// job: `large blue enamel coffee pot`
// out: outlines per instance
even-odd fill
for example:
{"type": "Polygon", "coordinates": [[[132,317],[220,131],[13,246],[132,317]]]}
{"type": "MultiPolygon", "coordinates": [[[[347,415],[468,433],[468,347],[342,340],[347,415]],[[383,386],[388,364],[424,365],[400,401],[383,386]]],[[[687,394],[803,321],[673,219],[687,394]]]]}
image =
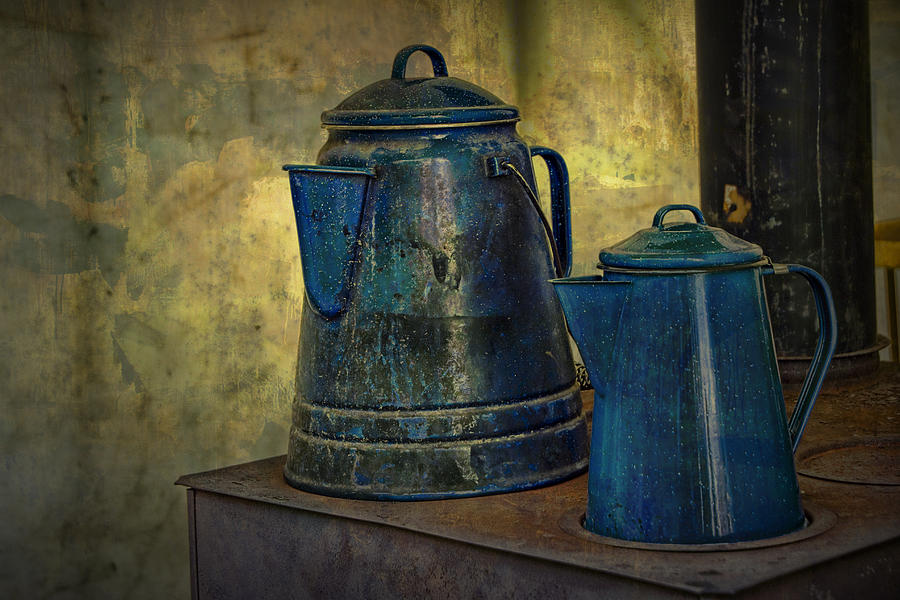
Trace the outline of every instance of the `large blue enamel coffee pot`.
{"type": "Polygon", "coordinates": [[[421,499],[473,495],[528,488],[560,480],[587,468],[587,431],[562,312],[548,279],[568,273],[571,255],[567,171],[561,155],[547,148],[528,147],[516,132],[519,110],[472,83],[449,77],[442,54],[430,46],[410,46],[396,55],[391,77],[364,88],[321,116],[329,136],[314,165],[287,165],[299,238],[305,295],[301,319],[297,387],[285,475],[293,486],[325,494],[376,499],[421,499]],[[551,182],[552,228],[536,205],[532,155],[546,160],[551,182]],[[406,61],[416,50],[428,54],[435,77],[407,78],[406,61]]]}
{"type": "Polygon", "coordinates": [[[803,527],[804,517],[792,458],[826,373],[836,342],[835,314],[829,288],[820,276],[804,266],[773,264],[757,246],[704,223],[702,212],[689,205],[669,205],[657,211],[652,226],[599,253],[602,275],[553,280],[573,336],[586,363],[595,391],[586,529],[605,536],[648,543],[693,544],[745,541],[782,535],[803,527]],[[818,347],[793,412],[787,420],[762,278],[770,275],[798,273],[811,284],[819,319],[818,347]],[[697,222],[663,223],[665,215],[672,210],[690,210],[697,222]]]}

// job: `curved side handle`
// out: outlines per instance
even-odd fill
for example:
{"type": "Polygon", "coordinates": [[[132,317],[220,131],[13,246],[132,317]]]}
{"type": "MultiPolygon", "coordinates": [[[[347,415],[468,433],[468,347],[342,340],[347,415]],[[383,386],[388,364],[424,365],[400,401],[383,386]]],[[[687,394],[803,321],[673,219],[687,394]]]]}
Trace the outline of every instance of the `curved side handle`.
{"type": "Polygon", "coordinates": [[[824,279],[817,272],[804,266],[793,264],[775,264],[763,270],[763,274],[773,274],[796,273],[801,275],[807,280],[813,291],[819,325],[819,335],[812,361],[803,383],[797,402],[789,420],[788,428],[792,444],[792,452],[796,451],[813,406],[822,386],[836,346],[837,338],[836,314],[830,289],[824,279]]]}
{"type": "Polygon", "coordinates": [[[550,179],[551,201],[551,213],[553,237],[561,265],[563,276],[567,277],[571,274],[572,262],[572,251],[569,179],[566,163],[560,154],[549,148],[537,146],[531,148],[531,155],[541,157],[547,165],[550,179]]]}
{"type": "Polygon", "coordinates": [[[394,79],[404,79],[408,58],[416,51],[421,51],[427,54],[432,62],[433,72],[435,77],[447,77],[448,73],[445,61],[441,53],[434,47],[422,44],[418,44],[405,47],[398,52],[394,59],[391,78],[394,79]]]}

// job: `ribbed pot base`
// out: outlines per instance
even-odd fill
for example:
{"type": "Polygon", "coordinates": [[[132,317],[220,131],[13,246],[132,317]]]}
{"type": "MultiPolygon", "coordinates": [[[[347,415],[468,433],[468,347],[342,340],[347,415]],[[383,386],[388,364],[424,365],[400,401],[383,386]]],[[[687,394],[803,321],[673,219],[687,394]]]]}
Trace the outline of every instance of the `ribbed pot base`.
{"type": "MultiPolygon", "coordinates": [[[[418,419],[426,421],[421,430],[428,430],[427,423],[432,417],[446,433],[434,441],[406,434],[387,441],[359,439],[359,435],[336,433],[325,438],[321,429],[311,434],[296,425],[292,428],[287,461],[284,471],[287,482],[299,489],[332,496],[380,500],[420,500],[482,495],[532,488],[557,482],[584,471],[588,464],[588,438],[586,422],[580,411],[580,401],[572,402],[566,397],[580,393],[575,386],[564,392],[520,403],[530,429],[486,437],[471,437],[472,432],[485,433],[484,424],[497,406],[418,412],[418,419]],[[550,409],[547,414],[559,417],[560,398],[574,410],[564,420],[556,419],[542,425],[534,423],[535,406],[545,401],[550,409]],[[469,431],[464,427],[456,430],[459,437],[452,440],[452,431],[446,432],[446,424],[454,410],[467,417],[461,421],[477,424],[469,431]]],[[[361,422],[375,417],[384,421],[392,413],[377,411],[356,411],[361,422]]],[[[410,418],[410,412],[397,411],[396,418],[404,422],[410,418]]],[[[505,405],[504,422],[512,425],[508,411],[510,405],[505,405]]],[[[346,424],[344,414],[339,422],[346,424]]]]}

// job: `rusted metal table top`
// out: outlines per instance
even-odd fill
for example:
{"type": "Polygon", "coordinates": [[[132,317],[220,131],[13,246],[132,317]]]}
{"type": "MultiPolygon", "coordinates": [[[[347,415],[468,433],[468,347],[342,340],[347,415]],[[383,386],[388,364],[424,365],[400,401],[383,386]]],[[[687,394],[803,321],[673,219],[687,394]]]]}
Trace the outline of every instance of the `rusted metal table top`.
{"type": "MultiPolygon", "coordinates": [[[[736,544],[714,551],[681,551],[677,548],[649,549],[634,544],[612,545],[579,528],[587,498],[587,474],[553,486],[521,492],[451,500],[408,502],[378,502],[327,497],[297,490],[285,483],[282,473],[285,457],[281,456],[183,477],[177,483],[197,490],[305,511],[383,525],[491,549],[600,572],[693,594],[732,594],[880,544],[897,571],[900,530],[900,487],[897,483],[897,458],[900,439],[900,370],[884,363],[874,377],[827,385],[815,407],[797,456],[802,499],[813,521],[807,532],[785,537],[778,546],[765,543],[736,544]]],[[[798,390],[787,387],[789,398],[798,390]]]]}

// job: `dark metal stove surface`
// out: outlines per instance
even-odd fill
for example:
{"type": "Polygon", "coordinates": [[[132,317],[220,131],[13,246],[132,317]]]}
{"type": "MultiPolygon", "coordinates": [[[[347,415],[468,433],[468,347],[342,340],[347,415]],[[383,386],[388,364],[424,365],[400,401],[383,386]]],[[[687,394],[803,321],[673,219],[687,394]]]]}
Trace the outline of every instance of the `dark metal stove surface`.
{"type": "MultiPolygon", "coordinates": [[[[523,492],[453,500],[413,502],[378,502],[333,498],[299,491],[286,484],[282,476],[283,456],[182,477],[177,483],[189,487],[189,511],[203,499],[232,501],[229,510],[202,518],[191,512],[193,577],[204,562],[203,536],[231,531],[222,519],[237,519],[254,505],[293,509],[293,515],[325,516],[339,528],[372,523],[365,536],[389,532],[413,534],[409,560],[416,561],[416,544],[424,546],[443,540],[456,542],[455,550],[440,560],[472,561],[467,549],[490,561],[507,561],[528,570],[541,563],[574,569],[573,573],[602,575],[630,583],[628,594],[689,596],[728,595],[806,597],[822,593],[836,597],[859,593],[866,597],[892,597],[900,584],[900,486],[897,481],[897,446],[900,440],[900,370],[885,363],[874,376],[831,384],[821,393],[797,455],[801,492],[817,533],[783,540],[793,543],[732,545],[730,550],[693,552],[622,547],[598,542],[592,535],[572,530],[586,504],[587,474],[553,486],[523,492]]],[[[393,582],[395,593],[421,596],[421,581],[393,582]]],[[[334,568],[354,568],[333,557],[326,563],[334,568]]],[[[342,577],[339,569],[329,575],[337,585],[342,577]]],[[[793,397],[798,390],[788,386],[786,395],[793,397]]],[[[254,540],[268,538],[258,532],[254,540]]],[[[246,524],[235,530],[246,532],[246,524]]]]}

